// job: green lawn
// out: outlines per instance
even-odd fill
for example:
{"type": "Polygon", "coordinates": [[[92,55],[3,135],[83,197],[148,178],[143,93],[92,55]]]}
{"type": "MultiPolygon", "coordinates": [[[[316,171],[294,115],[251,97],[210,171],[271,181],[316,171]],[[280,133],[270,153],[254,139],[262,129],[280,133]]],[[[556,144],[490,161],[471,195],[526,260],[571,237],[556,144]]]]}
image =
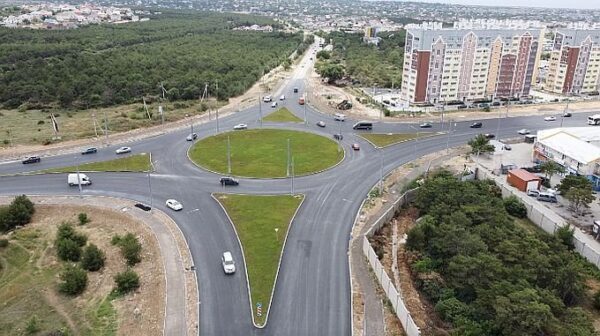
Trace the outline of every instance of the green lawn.
{"type": "Polygon", "coordinates": [[[431,136],[436,135],[436,133],[430,132],[419,132],[417,137],[417,133],[387,133],[389,134],[381,133],[371,133],[357,134],[366,139],[378,147],[385,147],[394,144],[411,140],[418,138],[428,137],[431,136]]]}
{"type": "Polygon", "coordinates": [[[0,249],[0,316],[0,335],[42,335],[48,332],[61,329],[65,330],[65,335],[79,334],[86,335],[116,335],[118,322],[116,311],[109,296],[99,301],[93,301],[86,303],[85,309],[81,309],[81,305],[75,303],[75,299],[65,297],[60,294],[55,294],[58,302],[49,301],[47,291],[56,291],[58,273],[62,267],[61,263],[51,262],[50,256],[54,251],[45,251],[51,243],[46,232],[30,228],[24,228],[17,231],[11,236],[9,246],[0,249]],[[66,320],[62,314],[66,314],[80,330],[75,331],[70,329],[66,320]],[[56,303],[62,307],[63,312],[56,311],[56,303]]]}
{"type": "Polygon", "coordinates": [[[273,129],[251,129],[253,130],[235,131],[221,134],[204,139],[196,143],[189,152],[190,157],[196,164],[207,169],[221,173],[227,174],[227,139],[230,138],[231,158],[231,171],[232,175],[263,178],[286,177],[287,169],[287,140],[290,139],[291,156],[293,157],[295,175],[304,175],[326,169],[336,164],[343,159],[344,153],[337,143],[331,139],[314,134],[304,132],[273,129]]]}
{"type": "Polygon", "coordinates": [[[300,118],[295,115],[286,108],[282,107],[276,111],[267,115],[267,116],[263,118],[263,121],[272,122],[303,122],[303,119],[300,118]]]}
{"type": "MultiPolygon", "coordinates": [[[[145,172],[152,169],[150,157],[147,153],[137,154],[112,160],[88,163],[80,165],[79,170],[84,172],[87,171],[122,171],[145,172]]],[[[75,172],[78,168],[75,166],[61,168],[51,169],[43,171],[48,173],[52,173],[75,172]]]]}
{"type": "Polygon", "coordinates": [[[274,284],[283,245],[292,217],[302,202],[303,196],[299,195],[293,196],[287,195],[268,196],[221,194],[214,195],[225,208],[233,223],[239,236],[243,249],[250,286],[254,320],[259,326],[264,324],[274,284]],[[256,306],[259,301],[262,305],[262,316],[257,315],[256,306]]]}

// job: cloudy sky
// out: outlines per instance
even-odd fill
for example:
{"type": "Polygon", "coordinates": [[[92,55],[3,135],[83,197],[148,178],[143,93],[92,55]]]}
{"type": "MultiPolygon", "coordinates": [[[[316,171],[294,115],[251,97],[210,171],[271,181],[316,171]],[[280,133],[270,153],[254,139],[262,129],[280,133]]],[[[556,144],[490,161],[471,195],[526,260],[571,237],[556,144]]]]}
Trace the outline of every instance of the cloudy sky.
{"type": "Polygon", "coordinates": [[[523,0],[419,0],[425,2],[452,3],[471,5],[481,5],[504,6],[518,6],[539,7],[562,8],[598,9],[600,9],[600,0],[523,0]]]}

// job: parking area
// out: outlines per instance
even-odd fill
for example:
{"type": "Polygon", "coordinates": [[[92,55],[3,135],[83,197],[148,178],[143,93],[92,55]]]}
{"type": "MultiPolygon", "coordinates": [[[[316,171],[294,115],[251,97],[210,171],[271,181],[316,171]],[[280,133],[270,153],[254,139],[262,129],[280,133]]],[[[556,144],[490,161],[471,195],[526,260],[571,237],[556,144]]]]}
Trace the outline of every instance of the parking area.
{"type": "MultiPolygon", "coordinates": [[[[485,168],[491,171],[496,175],[502,175],[502,165],[513,165],[518,168],[533,167],[535,164],[532,159],[533,144],[520,142],[510,144],[511,150],[500,150],[493,154],[489,155],[482,155],[475,160],[485,168]]],[[[558,203],[538,202],[549,210],[564,218],[567,222],[579,228],[584,232],[591,235],[594,220],[600,220],[600,195],[595,191],[595,200],[590,204],[590,208],[584,210],[582,215],[575,214],[570,208],[570,202],[559,194],[557,197],[558,203]]],[[[563,177],[556,175],[551,178],[550,183],[553,187],[560,183],[563,177]]],[[[534,198],[523,192],[518,194],[525,198],[534,198]]],[[[544,173],[536,173],[543,177],[544,173]]],[[[502,180],[506,183],[506,179],[502,180]]]]}

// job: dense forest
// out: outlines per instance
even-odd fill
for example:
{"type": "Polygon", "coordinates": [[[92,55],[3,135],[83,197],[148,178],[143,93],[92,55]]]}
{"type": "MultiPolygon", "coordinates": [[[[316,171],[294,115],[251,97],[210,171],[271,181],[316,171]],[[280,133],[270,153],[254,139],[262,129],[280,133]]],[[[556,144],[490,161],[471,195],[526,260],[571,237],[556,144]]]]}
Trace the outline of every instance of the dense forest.
{"type": "Polygon", "coordinates": [[[419,288],[435,305],[435,309],[445,321],[452,323],[454,335],[471,336],[596,335],[589,316],[580,306],[591,301],[591,296],[586,289],[586,280],[598,281],[598,270],[587,263],[573,251],[572,232],[569,228],[561,229],[553,236],[517,223],[507,211],[520,215],[526,214],[526,208],[515,198],[502,199],[500,189],[492,181],[477,181],[461,182],[447,172],[441,172],[428,179],[418,191],[415,204],[424,216],[408,234],[407,246],[411,251],[414,261],[412,265],[419,288]]]}
{"type": "Polygon", "coordinates": [[[191,12],[193,13],[164,12],[158,15],[152,16],[150,21],[115,25],[93,25],[71,30],[36,30],[0,28],[0,103],[6,108],[15,108],[24,104],[28,108],[51,106],[86,108],[104,106],[140,101],[142,96],[160,96],[162,83],[170,100],[198,98],[206,83],[210,83],[210,95],[224,99],[241,94],[266,72],[280,64],[298,47],[302,44],[303,34],[299,33],[241,31],[232,29],[239,26],[274,24],[270,19],[244,15],[191,12]]]}
{"type": "Polygon", "coordinates": [[[351,77],[354,82],[363,86],[373,86],[376,82],[378,87],[400,87],[401,83],[403,59],[404,55],[405,30],[391,32],[381,32],[377,34],[381,39],[379,46],[364,43],[362,39],[363,34],[353,34],[341,32],[332,32],[326,36],[326,40],[333,39],[334,50],[329,59],[321,62],[321,66],[325,65],[338,63],[344,66],[345,74],[351,77]]]}

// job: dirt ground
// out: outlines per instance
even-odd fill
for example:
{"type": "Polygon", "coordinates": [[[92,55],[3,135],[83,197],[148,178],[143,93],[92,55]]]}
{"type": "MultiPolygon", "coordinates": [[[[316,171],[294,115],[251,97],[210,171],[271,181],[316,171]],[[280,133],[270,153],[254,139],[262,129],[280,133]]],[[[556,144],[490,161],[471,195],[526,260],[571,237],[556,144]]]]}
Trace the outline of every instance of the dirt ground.
{"type": "Polygon", "coordinates": [[[110,293],[114,286],[113,276],[127,268],[125,261],[117,247],[110,245],[111,238],[116,234],[122,235],[130,232],[137,236],[143,247],[141,262],[132,268],[140,275],[141,285],[137,291],[112,301],[117,313],[117,335],[162,335],[165,309],[165,281],[163,264],[156,239],[145,225],[123,214],[93,207],[62,205],[36,205],[36,210],[31,223],[24,227],[23,230],[39,230],[48,243],[48,247],[44,249],[38,261],[40,267],[60,266],[53,245],[53,241],[59,224],[66,221],[73,223],[76,230],[87,235],[89,243],[97,245],[106,255],[105,267],[97,272],[88,272],[88,284],[84,293],[74,298],[68,298],[57,292],[54,287],[43,289],[43,299],[63,317],[76,336],[82,326],[75,321],[81,321],[81,317],[75,318],[96,305],[110,293]],[[91,222],[83,226],[77,225],[77,215],[86,212],[91,222]]]}

